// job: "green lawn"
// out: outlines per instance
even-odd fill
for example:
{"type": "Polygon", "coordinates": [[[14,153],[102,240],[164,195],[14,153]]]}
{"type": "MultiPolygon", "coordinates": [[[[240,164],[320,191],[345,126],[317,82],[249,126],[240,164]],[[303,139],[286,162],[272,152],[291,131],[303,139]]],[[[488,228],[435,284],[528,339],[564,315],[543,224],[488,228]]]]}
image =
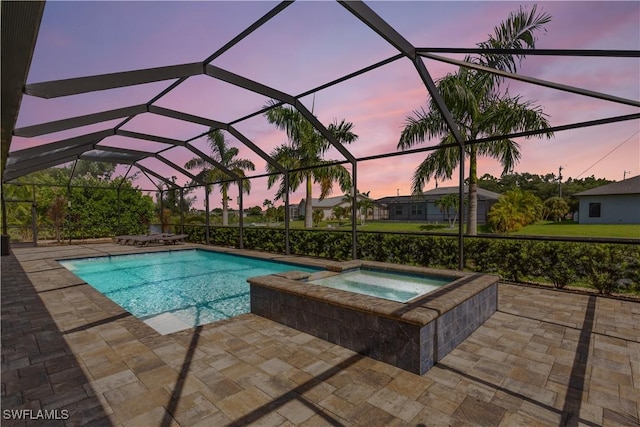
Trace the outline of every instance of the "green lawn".
{"type": "Polygon", "coordinates": [[[516,235],[533,235],[556,236],[583,237],[606,237],[629,238],[640,238],[640,224],[579,224],[572,221],[555,222],[543,221],[538,223],[528,226],[513,234],[516,235]]]}
{"type": "MultiPolygon", "coordinates": [[[[572,221],[555,222],[547,221],[542,221],[533,225],[528,226],[510,235],[586,237],[640,238],[640,224],[627,224],[623,225],[611,224],[602,225],[594,224],[579,224],[572,221]]],[[[435,224],[381,221],[370,221],[363,225],[359,225],[357,230],[366,231],[395,232],[415,232],[426,233],[430,232],[454,234],[458,232],[457,223],[455,228],[449,228],[448,224],[435,224]]],[[[350,225],[345,222],[339,228],[337,222],[323,222],[316,229],[327,229],[350,230],[350,225]]],[[[292,221],[291,228],[298,229],[304,228],[303,221],[292,221]]],[[[490,233],[486,226],[479,226],[479,233],[490,233]]]]}

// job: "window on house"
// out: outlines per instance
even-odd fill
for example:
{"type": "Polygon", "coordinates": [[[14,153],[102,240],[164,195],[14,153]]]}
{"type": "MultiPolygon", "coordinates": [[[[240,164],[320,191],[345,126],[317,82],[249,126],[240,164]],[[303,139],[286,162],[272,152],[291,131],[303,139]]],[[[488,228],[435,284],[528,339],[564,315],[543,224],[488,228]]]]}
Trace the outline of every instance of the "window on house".
{"type": "Polygon", "coordinates": [[[401,205],[396,205],[395,208],[395,215],[402,215],[403,213],[403,209],[401,205]]]}
{"type": "Polygon", "coordinates": [[[601,215],[601,203],[589,203],[589,217],[592,218],[599,218],[601,215]]]}
{"type": "Polygon", "coordinates": [[[411,208],[411,214],[412,216],[421,215],[423,214],[423,207],[420,205],[412,205],[411,208]]]}

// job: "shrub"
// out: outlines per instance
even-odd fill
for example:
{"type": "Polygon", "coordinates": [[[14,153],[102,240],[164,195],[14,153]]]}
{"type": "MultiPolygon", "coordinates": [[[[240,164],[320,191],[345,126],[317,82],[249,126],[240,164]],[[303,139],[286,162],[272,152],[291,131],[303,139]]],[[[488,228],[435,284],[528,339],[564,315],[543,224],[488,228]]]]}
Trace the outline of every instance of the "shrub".
{"type": "MultiPolygon", "coordinates": [[[[497,274],[510,281],[521,282],[525,281],[550,282],[557,288],[587,282],[604,294],[612,292],[621,286],[627,291],[640,291],[640,246],[612,244],[471,237],[464,237],[465,268],[472,271],[497,274]]],[[[454,236],[441,236],[418,234],[360,232],[357,236],[358,258],[362,259],[402,264],[455,269],[458,265],[458,239],[454,236]]],[[[290,250],[292,254],[340,260],[351,260],[351,233],[337,230],[290,230],[290,250]]],[[[285,230],[274,228],[245,228],[244,233],[244,248],[285,253],[285,230]]],[[[211,227],[210,240],[213,245],[238,246],[238,229],[230,227],[211,227]]],[[[205,226],[185,226],[189,241],[203,243],[205,239],[205,226]]]]}
{"type": "Polygon", "coordinates": [[[501,233],[514,232],[525,226],[533,223],[542,217],[543,205],[540,199],[532,193],[518,189],[514,189],[506,192],[490,210],[488,214],[488,224],[493,231],[501,233]]]}
{"type": "Polygon", "coordinates": [[[640,265],[640,255],[638,249],[625,250],[625,247],[610,245],[589,245],[581,258],[586,277],[592,286],[600,291],[601,294],[609,294],[616,290],[621,283],[627,283],[631,286],[637,285],[640,281],[640,273],[638,268],[640,265]]]}
{"type": "Polygon", "coordinates": [[[538,265],[539,269],[536,275],[547,278],[553,283],[556,288],[563,288],[577,279],[578,275],[577,265],[580,258],[581,251],[584,250],[581,245],[570,242],[537,242],[536,251],[531,257],[539,260],[538,265]]]}

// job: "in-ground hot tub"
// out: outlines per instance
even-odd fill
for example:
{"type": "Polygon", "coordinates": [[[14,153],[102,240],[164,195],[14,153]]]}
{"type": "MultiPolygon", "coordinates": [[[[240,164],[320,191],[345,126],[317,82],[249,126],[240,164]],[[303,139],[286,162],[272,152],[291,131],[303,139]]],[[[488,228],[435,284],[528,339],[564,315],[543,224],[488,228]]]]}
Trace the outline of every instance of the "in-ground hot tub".
{"type": "Polygon", "coordinates": [[[420,275],[397,272],[391,272],[378,269],[358,268],[340,273],[327,273],[311,276],[306,280],[309,283],[386,299],[403,303],[408,302],[415,298],[440,288],[456,279],[451,277],[431,275],[420,275]]]}
{"type": "MultiPolygon", "coordinates": [[[[293,271],[266,276],[250,278],[251,312],[350,349],[362,354],[422,375],[466,338],[497,310],[497,276],[441,270],[366,261],[351,261],[329,264],[326,271],[311,274],[293,271]],[[322,281],[336,282],[342,287],[340,276],[349,281],[348,275],[354,272],[360,277],[372,276],[379,277],[380,272],[392,274],[392,280],[407,281],[409,277],[418,279],[433,278],[441,282],[437,288],[408,298],[406,302],[393,301],[388,299],[321,285],[322,281]]],[[[374,286],[384,285],[385,278],[374,280],[374,286]]],[[[355,280],[361,285],[362,280],[355,280]]]]}

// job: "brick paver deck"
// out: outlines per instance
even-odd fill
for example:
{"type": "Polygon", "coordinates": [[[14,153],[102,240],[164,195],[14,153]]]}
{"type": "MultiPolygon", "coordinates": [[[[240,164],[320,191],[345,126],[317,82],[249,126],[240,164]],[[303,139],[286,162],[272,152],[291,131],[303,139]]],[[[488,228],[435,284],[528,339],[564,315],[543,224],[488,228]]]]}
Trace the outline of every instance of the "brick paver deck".
{"type": "Polygon", "coordinates": [[[499,290],[499,311],[425,375],[417,376],[252,314],[162,336],[61,267],[54,259],[69,256],[89,256],[138,251],[138,249],[110,244],[91,245],[14,249],[14,255],[2,257],[2,425],[23,425],[24,421],[8,420],[7,410],[32,410],[18,413],[38,416],[38,410],[68,410],[68,420],[30,420],[27,425],[210,426],[232,425],[287,426],[337,426],[464,425],[493,426],[619,425],[638,426],[640,414],[640,303],[501,283],[499,290]]]}

